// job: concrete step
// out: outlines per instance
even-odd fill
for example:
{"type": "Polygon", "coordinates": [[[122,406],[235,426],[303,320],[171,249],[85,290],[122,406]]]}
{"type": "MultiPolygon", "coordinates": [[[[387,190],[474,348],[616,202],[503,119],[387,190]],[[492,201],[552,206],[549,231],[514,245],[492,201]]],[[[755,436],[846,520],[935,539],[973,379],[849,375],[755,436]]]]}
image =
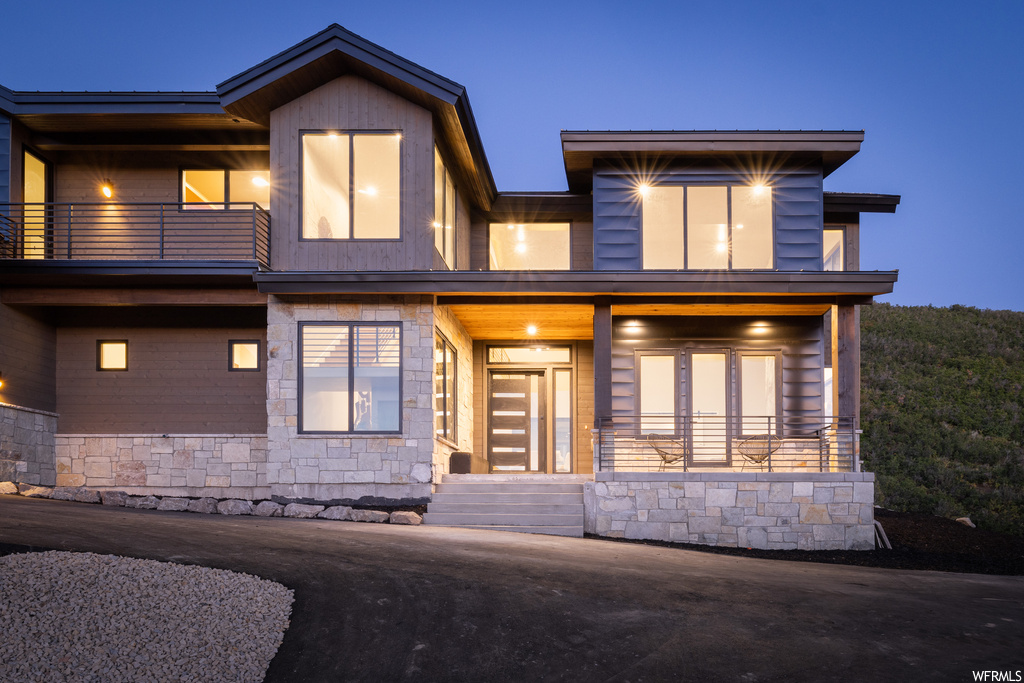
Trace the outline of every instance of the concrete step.
{"type": "Polygon", "coordinates": [[[443,474],[441,483],[474,482],[512,482],[535,483],[539,482],[558,483],[568,483],[581,484],[593,480],[593,475],[585,474],[544,474],[522,473],[494,473],[490,474],[443,474]]]}
{"type": "Polygon", "coordinates": [[[426,524],[461,526],[573,526],[578,525],[582,528],[584,516],[582,512],[575,514],[520,514],[516,513],[496,514],[469,514],[450,512],[430,512],[428,506],[428,512],[424,514],[423,521],[426,524]]]}
{"type": "Polygon", "coordinates": [[[563,493],[496,492],[492,493],[477,493],[439,491],[432,494],[431,503],[463,503],[500,504],[504,503],[525,504],[536,503],[558,505],[583,504],[583,492],[563,493]]]}
{"type": "Polygon", "coordinates": [[[529,483],[495,482],[490,483],[480,482],[456,482],[437,484],[436,492],[441,493],[549,493],[577,493],[582,494],[583,485],[572,483],[529,483]]]}
{"type": "Polygon", "coordinates": [[[583,525],[556,526],[490,526],[450,524],[446,526],[461,528],[494,531],[500,531],[552,535],[583,538],[583,525]]]}
{"type": "Polygon", "coordinates": [[[432,500],[428,507],[428,513],[457,513],[467,515],[496,514],[537,516],[535,515],[583,515],[584,507],[582,503],[565,505],[545,503],[507,503],[485,502],[466,503],[458,502],[439,502],[432,500]]]}

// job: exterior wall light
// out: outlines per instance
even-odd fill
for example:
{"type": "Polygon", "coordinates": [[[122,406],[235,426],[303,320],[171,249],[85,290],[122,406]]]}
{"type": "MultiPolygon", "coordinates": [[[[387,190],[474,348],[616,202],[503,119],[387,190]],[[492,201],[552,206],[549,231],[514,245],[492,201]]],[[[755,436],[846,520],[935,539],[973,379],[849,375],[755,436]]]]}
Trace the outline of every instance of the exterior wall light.
{"type": "Polygon", "coordinates": [[[108,179],[103,182],[100,189],[102,194],[107,198],[112,198],[113,192],[113,186],[112,182],[108,179]]]}
{"type": "Polygon", "coordinates": [[[0,372],[0,389],[2,389],[4,385],[4,382],[2,376],[2,372],[0,372]]]}
{"type": "Polygon", "coordinates": [[[530,324],[527,328],[527,334],[533,336],[537,334],[537,326],[532,324],[530,324]]]}

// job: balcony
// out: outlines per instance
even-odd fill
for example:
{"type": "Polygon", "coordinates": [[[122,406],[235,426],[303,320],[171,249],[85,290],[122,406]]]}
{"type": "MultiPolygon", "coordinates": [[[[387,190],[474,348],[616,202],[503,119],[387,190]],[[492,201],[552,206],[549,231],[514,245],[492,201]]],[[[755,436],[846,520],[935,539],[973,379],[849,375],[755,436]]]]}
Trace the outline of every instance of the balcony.
{"type": "Polygon", "coordinates": [[[595,472],[739,472],[836,473],[859,472],[859,432],[852,417],[792,415],[751,417],[686,415],[638,416],[632,415],[598,420],[595,438],[595,472]]]}
{"type": "Polygon", "coordinates": [[[107,203],[0,203],[0,260],[121,261],[254,261],[264,268],[269,267],[270,214],[255,203],[223,203],[215,206],[177,203],[107,203]]]}

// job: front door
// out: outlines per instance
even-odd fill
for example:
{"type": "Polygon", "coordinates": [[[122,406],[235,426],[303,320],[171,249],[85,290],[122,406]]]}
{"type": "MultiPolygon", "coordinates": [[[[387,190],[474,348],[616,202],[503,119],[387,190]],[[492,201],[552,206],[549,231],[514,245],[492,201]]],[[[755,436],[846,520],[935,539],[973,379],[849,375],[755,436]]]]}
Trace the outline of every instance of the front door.
{"type": "Polygon", "coordinates": [[[546,472],[548,433],[546,372],[542,370],[491,370],[489,374],[488,454],[491,470],[495,472],[546,472]]]}

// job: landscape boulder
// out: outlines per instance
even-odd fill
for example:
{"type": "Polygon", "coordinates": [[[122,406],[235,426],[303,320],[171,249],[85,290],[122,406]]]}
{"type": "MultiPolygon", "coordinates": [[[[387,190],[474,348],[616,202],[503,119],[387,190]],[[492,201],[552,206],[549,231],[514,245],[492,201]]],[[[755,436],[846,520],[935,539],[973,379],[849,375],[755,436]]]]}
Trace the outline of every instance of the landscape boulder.
{"type": "Polygon", "coordinates": [[[0,494],[7,495],[18,494],[18,487],[12,482],[6,482],[0,482],[0,494]]]}
{"type": "Polygon", "coordinates": [[[351,520],[359,522],[365,522],[384,523],[388,522],[390,515],[386,512],[375,510],[352,510],[351,515],[351,520]]]}
{"type": "Polygon", "coordinates": [[[159,502],[157,509],[163,511],[187,511],[190,502],[188,498],[165,497],[159,502]]]}
{"type": "Polygon", "coordinates": [[[270,501],[261,501],[254,509],[253,514],[257,516],[266,517],[279,517],[283,516],[284,507],[276,502],[270,501]]]}
{"type": "Polygon", "coordinates": [[[208,497],[198,499],[189,501],[187,509],[190,512],[206,514],[213,514],[217,512],[217,499],[208,497]]]}
{"type": "Polygon", "coordinates": [[[390,518],[390,523],[393,524],[418,525],[422,524],[422,516],[416,513],[409,511],[396,511],[391,513],[390,518]]]}
{"type": "Polygon", "coordinates": [[[223,515],[251,515],[253,508],[252,503],[246,500],[232,499],[219,502],[216,507],[218,512],[223,515]]]}
{"type": "Polygon", "coordinates": [[[52,490],[51,499],[56,500],[71,501],[75,501],[75,495],[77,491],[77,487],[56,487],[52,490]]]}
{"type": "Polygon", "coordinates": [[[99,491],[93,489],[83,488],[77,488],[75,491],[73,500],[77,502],[97,504],[101,503],[101,495],[99,491]]]}
{"type": "Polygon", "coordinates": [[[347,506],[331,506],[321,512],[317,515],[320,518],[339,521],[351,520],[351,516],[352,508],[347,506]]]}
{"type": "Polygon", "coordinates": [[[129,496],[124,507],[138,509],[156,509],[159,504],[160,500],[158,497],[150,495],[148,496],[129,496]]]}
{"type": "Polygon", "coordinates": [[[25,497],[42,498],[50,498],[52,495],[52,489],[45,487],[36,486],[27,484],[18,484],[18,490],[21,495],[25,497]]]}
{"type": "Polygon", "coordinates": [[[101,494],[101,501],[103,505],[112,506],[125,506],[128,498],[128,494],[122,491],[103,491],[101,494]]]}
{"type": "Polygon", "coordinates": [[[295,503],[290,503],[284,507],[284,516],[294,518],[315,518],[318,514],[324,510],[324,506],[320,505],[310,505],[295,503]]]}

